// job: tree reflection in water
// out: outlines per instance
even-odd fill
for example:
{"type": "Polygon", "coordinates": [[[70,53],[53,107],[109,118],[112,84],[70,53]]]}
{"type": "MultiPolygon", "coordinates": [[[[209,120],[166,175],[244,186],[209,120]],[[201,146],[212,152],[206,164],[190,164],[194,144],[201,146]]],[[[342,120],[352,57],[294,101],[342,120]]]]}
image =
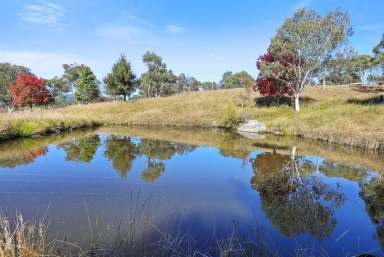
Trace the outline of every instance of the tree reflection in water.
{"type": "Polygon", "coordinates": [[[293,150],[292,156],[279,154],[275,152],[261,154],[252,160],[255,175],[251,180],[252,187],[260,193],[262,203],[262,207],[273,224],[280,229],[284,235],[290,236],[308,233],[318,239],[324,239],[332,232],[336,224],[336,220],[333,217],[334,210],[342,205],[345,200],[345,196],[341,191],[340,185],[336,184],[334,185],[323,182],[318,173],[310,172],[314,169],[312,163],[301,157],[296,157],[293,150]]]}
{"type": "Polygon", "coordinates": [[[165,170],[165,165],[164,161],[169,160],[176,154],[183,154],[194,151],[195,147],[187,144],[180,144],[166,141],[147,139],[142,138],[137,146],[139,154],[147,157],[147,165],[146,169],[142,172],[142,177],[145,182],[153,182],[157,180],[165,170]]]}
{"type": "Polygon", "coordinates": [[[154,161],[152,160],[148,160],[147,168],[143,171],[142,176],[143,180],[147,182],[153,182],[157,180],[165,170],[165,166],[163,162],[154,161]]]}
{"type": "Polygon", "coordinates": [[[107,138],[105,145],[105,150],[104,154],[106,158],[112,162],[114,169],[118,171],[122,177],[126,177],[127,173],[131,170],[133,160],[135,160],[137,156],[137,149],[136,145],[132,142],[131,138],[127,136],[111,136],[107,138]]]}
{"type": "Polygon", "coordinates": [[[376,226],[376,237],[380,242],[382,247],[384,248],[384,180],[381,175],[374,178],[370,181],[361,185],[362,190],[360,194],[365,203],[367,211],[373,222],[376,226]]]}
{"type": "Polygon", "coordinates": [[[61,146],[65,151],[67,155],[66,158],[67,161],[72,161],[89,163],[94,157],[95,154],[100,144],[100,139],[98,135],[93,135],[91,136],[85,137],[77,139],[72,140],[61,145],[61,146]]]}
{"type": "Polygon", "coordinates": [[[142,179],[146,182],[153,182],[157,180],[165,170],[165,161],[171,159],[176,154],[184,154],[193,151],[196,147],[186,144],[180,144],[166,141],[141,138],[137,144],[133,142],[131,137],[125,136],[110,136],[106,139],[104,156],[111,161],[115,170],[117,170],[124,178],[132,168],[132,162],[138,157],[142,156],[147,158],[147,162],[146,167],[142,173],[142,179]]]}

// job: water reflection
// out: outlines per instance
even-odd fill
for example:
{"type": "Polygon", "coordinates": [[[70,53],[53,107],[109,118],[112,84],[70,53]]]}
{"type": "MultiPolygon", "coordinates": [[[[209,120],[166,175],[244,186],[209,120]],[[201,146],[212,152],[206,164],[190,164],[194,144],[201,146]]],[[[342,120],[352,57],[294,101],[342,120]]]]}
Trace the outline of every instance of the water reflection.
{"type": "Polygon", "coordinates": [[[75,139],[67,142],[61,145],[60,147],[62,147],[66,153],[67,154],[66,159],[68,161],[82,162],[89,163],[93,159],[95,154],[97,150],[100,145],[100,139],[98,135],[91,135],[93,136],[88,136],[83,138],[75,139]]]}
{"type": "Polygon", "coordinates": [[[318,239],[323,239],[331,234],[336,224],[336,220],[333,216],[334,210],[342,205],[345,200],[345,197],[339,184],[333,184],[324,182],[320,176],[312,173],[312,163],[303,157],[289,156],[279,154],[275,153],[264,153],[257,156],[253,161],[253,167],[255,175],[251,181],[252,187],[260,193],[263,209],[274,225],[279,228],[282,233],[287,236],[299,235],[306,232],[318,239]]]}
{"type": "Polygon", "coordinates": [[[379,177],[374,178],[368,183],[364,183],[362,186],[361,196],[364,201],[366,205],[366,209],[373,222],[376,226],[376,238],[380,241],[383,248],[384,248],[384,182],[383,178],[379,176],[379,177]]]}
{"type": "Polygon", "coordinates": [[[131,170],[133,161],[139,157],[146,157],[146,167],[142,172],[142,179],[146,182],[153,182],[157,180],[165,170],[165,162],[163,161],[169,160],[176,154],[180,154],[180,155],[191,152],[195,149],[195,147],[187,144],[182,144],[159,140],[147,139],[143,138],[134,142],[131,137],[125,136],[119,136],[111,135],[106,139],[104,156],[111,161],[115,170],[117,170],[122,177],[126,177],[127,173],[131,170]]]}
{"type": "Polygon", "coordinates": [[[133,160],[137,157],[138,151],[137,146],[133,143],[131,137],[125,136],[111,136],[106,139],[105,145],[105,152],[104,154],[106,158],[112,162],[114,169],[118,171],[122,177],[125,177],[131,169],[133,160]]]}
{"type": "MultiPolygon", "coordinates": [[[[160,130],[105,133],[90,132],[35,139],[18,140],[0,145],[0,167],[11,168],[13,172],[0,172],[0,202],[16,209],[22,208],[31,209],[38,205],[42,210],[52,203],[60,203],[56,210],[57,226],[66,231],[83,230],[88,226],[87,220],[72,225],[71,217],[83,211],[83,198],[87,201],[96,214],[95,221],[103,220],[106,227],[118,218],[125,217],[124,208],[136,204],[126,195],[137,184],[145,193],[152,194],[165,201],[153,208],[159,223],[171,215],[185,214],[183,223],[195,237],[207,239],[215,225],[215,235],[226,237],[224,226],[235,219],[243,228],[250,229],[255,215],[267,232],[276,233],[274,240],[284,245],[303,240],[310,244],[317,243],[331,251],[329,256],[336,256],[341,252],[332,252],[336,243],[351,246],[360,235],[365,250],[374,248],[381,244],[384,249],[384,181],[375,170],[382,170],[383,164],[381,157],[319,147],[312,154],[312,148],[306,148],[304,143],[284,144],[278,140],[271,142],[256,142],[242,138],[237,135],[211,131],[194,132],[169,130],[170,136],[160,130]],[[95,172],[84,172],[90,166],[95,172]],[[352,211],[357,218],[348,216],[352,211]]],[[[105,228],[101,226],[102,234],[105,228]]]]}

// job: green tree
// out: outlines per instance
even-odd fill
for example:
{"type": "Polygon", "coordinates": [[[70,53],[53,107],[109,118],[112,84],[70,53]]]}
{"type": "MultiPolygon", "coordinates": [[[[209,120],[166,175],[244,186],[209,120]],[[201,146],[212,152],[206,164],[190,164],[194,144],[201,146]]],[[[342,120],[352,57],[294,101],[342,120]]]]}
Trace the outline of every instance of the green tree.
{"type": "Polygon", "coordinates": [[[249,83],[254,84],[255,82],[254,78],[249,74],[245,71],[242,71],[237,73],[233,73],[230,71],[228,71],[223,74],[222,79],[220,82],[221,88],[225,89],[236,88],[241,88],[246,87],[249,83]]]}
{"type": "Polygon", "coordinates": [[[215,82],[203,82],[202,84],[202,88],[205,90],[216,90],[220,89],[220,84],[219,84],[215,82]]]}
{"type": "Polygon", "coordinates": [[[332,55],[347,39],[352,33],[349,23],[349,17],[347,13],[337,10],[322,16],[314,11],[303,8],[295,12],[293,16],[285,20],[282,26],[279,28],[268,49],[268,53],[275,59],[280,61],[264,62],[260,65],[261,72],[267,76],[281,82],[282,86],[290,88],[295,100],[295,110],[300,111],[299,97],[307,84],[315,78],[326,64],[332,55]]]}
{"type": "Polygon", "coordinates": [[[76,101],[82,103],[88,103],[92,101],[94,101],[99,97],[100,93],[99,87],[98,86],[96,77],[90,68],[86,66],[81,66],[79,70],[79,78],[76,80],[75,85],[75,92],[74,96],[76,101]]]}
{"type": "Polygon", "coordinates": [[[189,77],[188,80],[188,91],[199,91],[199,90],[201,86],[201,82],[199,82],[196,78],[192,77],[189,77]]]}
{"type": "Polygon", "coordinates": [[[82,68],[86,67],[86,66],[82,64],[79,65],[75,63],[73,64],[63,64],[64,73],[63,76],[64,80],[71,86],[74,87],[76,83],[80,76],[80,72],[82,68]]]}
{"type": "Polygon", "coordinates": [[[376,67],[379,73],[377,76],[372,76],[371,80],[373,80],[384,81],[384,34],[383,34],[379,43],[373,48],[374,60],[374,64],[376,67]]]}
{"type": "Polygon", "coordinates": [[[178,77],[170,70],[168,70],[165,63],[163,63],[162,58],[153,52],[148,52],[144,54],[143,59],[144,64],[147,66],[147,71],[142,74],[140,81],[140,94],[146,97],[154,97],[165,96],[173,94],[177,91],[177,83],[178,77]]]}
{"type": "Polygon", "coordinates": [[[364,87],[365,83],[365,81],[367,77],[367,73],[372,69],[373,65],[374,59],[372,56],[368,55],[358,55],[352,59],[354,70],[360,79],[361,83],[364,87]]]}
{"type": "Polygon", "coordinates": [[[109,95],[116,96],[122,95],[124,100],[132,94],[136,88],[137,84],[136,77],[132,70],[131,65],[126,59],[125,55],[121,55],[117,63],[113,64],[112,72],[107,75],[104,80],[106,91],[109,95]]]}
{"type": "Polygon", "coordinates": [[[3,106],[7,107],[11,110],[11,106],[10,91],[9,92],[10,87],[16,80],[17,75],[21,73],[30,73],[29,69],[23,66],[15,65],[8,63],[0,63],[0,107],[3,106]]]}
{"type": "Polygon", "coordinates": [[[183,73],[182,73],[178,76],[177,81],[177,90],[179,93],[186,92],[188,91],[189,87],[188,80],[185,74],[183,73]]]}
{"type": "Polygon", "coordinates": [[[177,78],[176,85],[177,83],[176,87],[177,89],[175,93],[179,93],[193,91],[198,91],[201,87],[202,85],[200,81],[193,77],[188,77],[183,73],[181,73],[177,78]]]}
{"type": "Polygon", "coordinates": [[[70,84],[68,84],[66,80],[62,77],[61,78],[57,77],[55,77],[52,79],[45,80],[50,94],[51,99],[55,104],[60,105],[64,105],[66,104],[66,100],[65,93],[69,93],[71,89],[70,84]]]}
{"type": "Polygon", "coordinates": [[[353,59],[357,55],[353,52],[350,51],[346,52],[340,52],[336,53],[334,57],[330,59],[326,66],[327,73],[325,78],[329,83],[339,85],[345,84],[349,84],[355,82],[359,80],[359,78],[356,73],[354,68],[353,59]]]}

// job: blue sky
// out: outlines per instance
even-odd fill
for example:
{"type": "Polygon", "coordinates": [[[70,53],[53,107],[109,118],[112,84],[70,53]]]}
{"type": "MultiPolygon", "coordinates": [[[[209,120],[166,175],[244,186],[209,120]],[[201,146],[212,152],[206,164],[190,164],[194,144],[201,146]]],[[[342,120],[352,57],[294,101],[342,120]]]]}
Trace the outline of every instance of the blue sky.
{"type": "Polygon", "coordinates": [[[174,72],[179,73],[183,72],[200,80],[219,80],[223,72],[228,70],[237,71],[245,70],[256,76],[255,62],[258,56],[266,51],[270,39],[286,17],[290,16],[297,8],[305,6],[323,13],[338,7],[348,11],[351,16],[354,34],[349,43],[360,53],[370,53],[374,45],[378,43],[384,30],[384,1],[380,0],[365,1],[351,0],[294,0],[290,1],[230,0],[65,0],[0,0],[0,62],[9,62],[26,65],[36,74],[47,78],[62,74],[62,64],[75,62],[90,65],[100,80],[104,77],[121,53],[125,53],[131,62],[136,73],[140,75],[145,69],[141,61],[142,56],[148,49],[157,52],[174,72]]]}

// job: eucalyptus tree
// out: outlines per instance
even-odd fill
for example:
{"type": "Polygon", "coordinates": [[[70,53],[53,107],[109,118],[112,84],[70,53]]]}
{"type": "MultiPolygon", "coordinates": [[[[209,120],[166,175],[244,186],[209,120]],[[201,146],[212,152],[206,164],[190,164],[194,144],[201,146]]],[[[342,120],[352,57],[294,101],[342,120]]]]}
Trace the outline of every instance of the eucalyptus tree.
{"type": "Polygon", "coordinates": [[[288,18],[278,30],[271,43],[268,49],[268,53],[271,57],[266,61],[262,61],[259,66],[260,72],[262,76],[279,81],[281,85],[290,89],[295,101],[295,110],[300,111],[299,97],[307,84],[316,77],[335,51],[345,42],[352,33],[349,15],[345,12],[338,10],[333,11],[323,16],[312,10],[303,8],[296,11],[293,16],[288,18]]]}
{"type": "Polygon", "coordinates": [[[354,70],[360,79],[362,85],[364,86],[368,71],[372,69],[374,61],[373,57],[369,55],[358,55],[352,59],[354,70]]]}
{"type": "Polygon", "coordinates": [[[146,97],[155,97],[171,95],[177,91],[177,83],[178,77],[170,70],[168,70],[166,64],[162,60],[162,58],[153,52],[146,52],[143,57],[143,61],[147,68],[147,72],[143,73],[140,79],[140,94],[146,97]]]}
{"type": "Polygon", "coordinates": [[[221,88],[220,84],[216,82],[212,82],[208,81],[209,82],[203,82],[202,84],[202,88],[205,90],[217,90],[221,88]]]}
{"type": "Polygon", "coordinates": [[[353,51],[343,51],[335,54],[329,61],[326,68],[327,69],[326,78],[330,83],[338,85],[347,84],[358,81],[359,79],[355,70],[353,59],[358,55],[353,51]]]}
{"type": "Polygon", "coordinates": [[[117,96],[122,95],[124,100],[132,94],[135,90],[137,86],[137,80],[135,75],[132,70],[131,65],[127,60],[126,55],[121,55],[117,63],[113,65],[111,73],[107,74],[107,75],[104,79],[105,88],[107,93],[112,96],[117,96]]]}
{"type": "Polygon", "coordinates": [[[383,34],[379,43],[373,48],[374,58],[374,65],[378,68],[379,72],[379,75],[374,78],[374,79],[383,81],[384,79],[384,34],[383,34]]]}
{"type": "Polygon", "coordinates": [[[249,83],[250,84],[254,84],[255,80],[252,76],[245,71],[237,72],[239,73],[234,73],[230,71],[226,71],[222,76],[220,83],[221,88],[225,89],[234,88],[240,88],[247,87],[249,83]]]}
{"type": "Polygon", "coordinates": [[[80,73],[82,68],[87,67],[83,64],[77,65],[79,64],[73,63],[75,64],[63,64],[64,74],[63,73],[63,78],[71,89],[75,86],[75,84],[78,80],[80,77],[80,73]]]}
{"type": "Polygon", "coordinates": [[[70,83],[69,85],[63,77],[54,77],[54,78],[46,80],[46,84],[50,95],[51,101],[52,101],[57,105],[65,105],[66,103],[66,99],[65,94],[70,92],[71,90],[70,83]]]}

